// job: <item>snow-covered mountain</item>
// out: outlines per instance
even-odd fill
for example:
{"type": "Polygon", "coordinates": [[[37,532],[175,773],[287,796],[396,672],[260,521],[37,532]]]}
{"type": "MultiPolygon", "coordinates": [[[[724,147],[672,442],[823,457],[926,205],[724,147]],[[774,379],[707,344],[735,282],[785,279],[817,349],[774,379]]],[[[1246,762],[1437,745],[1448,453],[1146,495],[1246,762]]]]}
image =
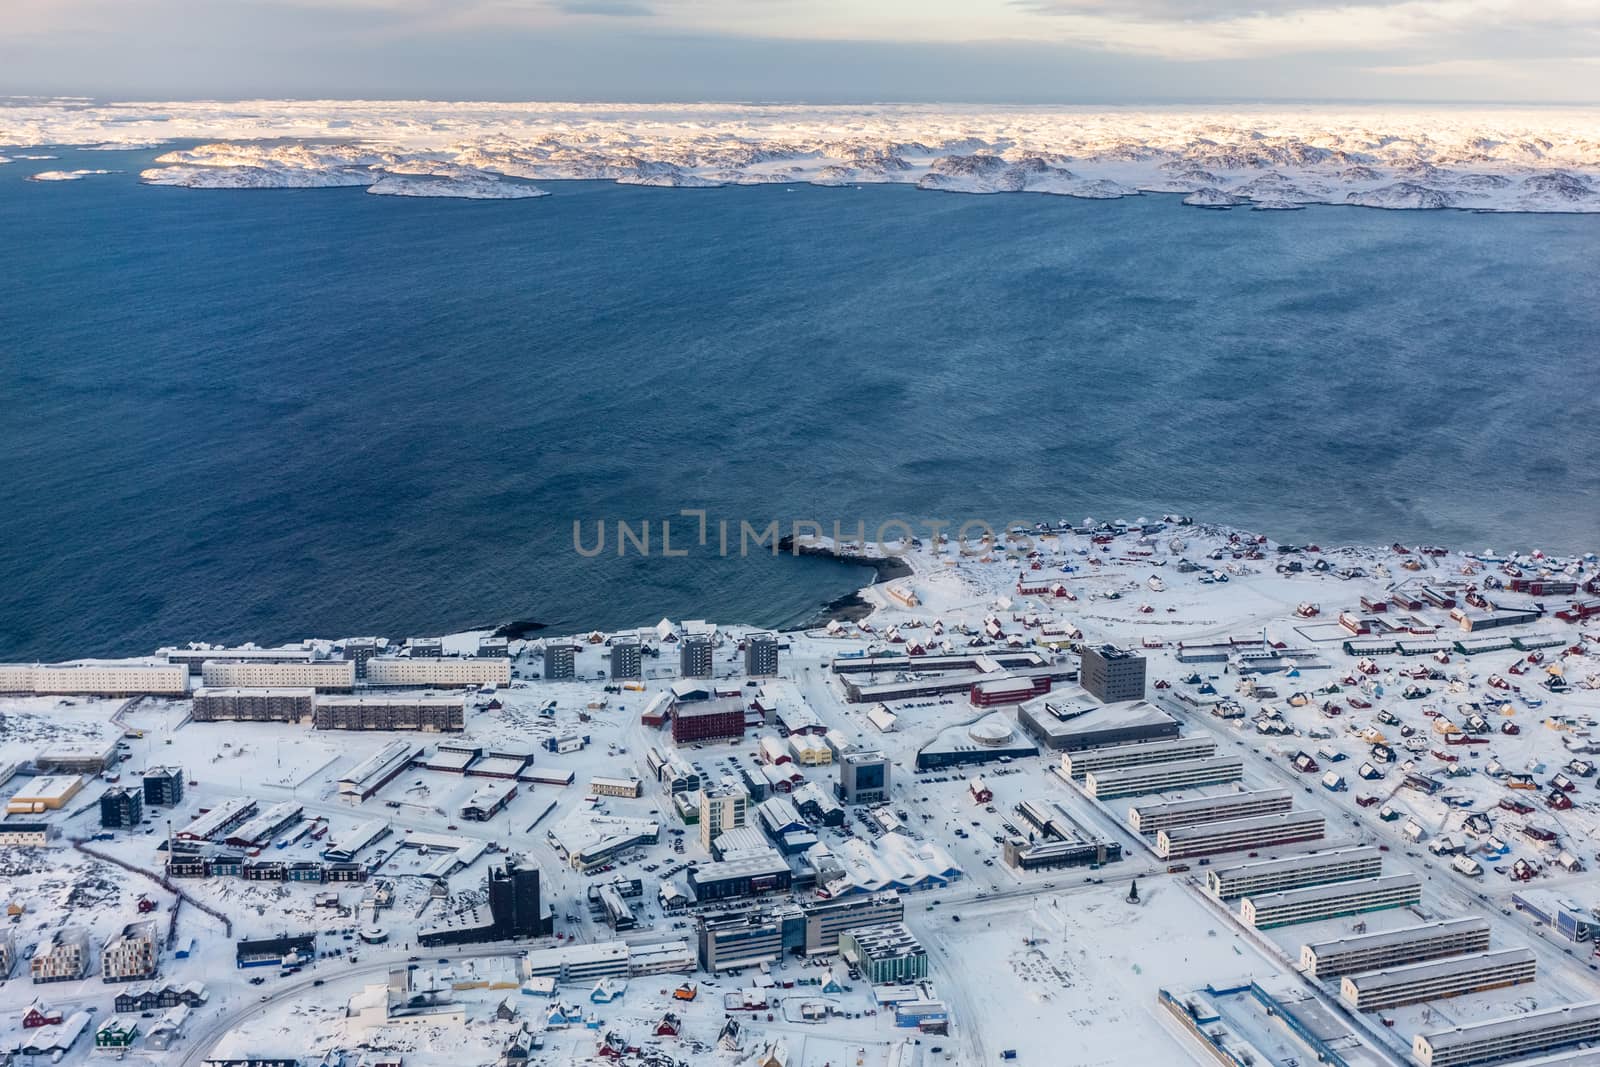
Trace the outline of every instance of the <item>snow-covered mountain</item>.
{"type": "Polygon", "coordinates": [[[1147,192],[1182,194],[1198,205],[1286,208],[1308,204],[1347,204],[1395,209],[1600,212],[1600,121],[1593,112],[1554,109],[1418,110],[1331,107],[1143,110],[929,105],[518,104],[381,101],[277,101],[86,104],[23,99],[0,108],[0,150],[13,159],[28,147],[67,144],[109,151],[194,140],[205,143],[162,155],[141,175],[147,183],[204,188],[290,188],[379,185],[471,197],[533,196],[523,180],[589,179],[668,188],[700,188],[732,184],[808,183],[825,186],[896,182],[934,191],[1112,198],[1147,192]],[[407,174],[427,182],[387,182],[407,174]]]}

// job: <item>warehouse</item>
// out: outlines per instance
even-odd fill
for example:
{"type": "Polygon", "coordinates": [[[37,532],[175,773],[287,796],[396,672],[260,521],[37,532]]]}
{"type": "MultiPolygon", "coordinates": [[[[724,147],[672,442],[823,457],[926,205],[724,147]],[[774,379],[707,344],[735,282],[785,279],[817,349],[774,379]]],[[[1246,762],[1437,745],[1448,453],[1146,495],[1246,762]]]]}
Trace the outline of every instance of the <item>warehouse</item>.
{"type": "Polygon", "coordinates": [[[1296,842],[1320,840],[1325,834],[1325,817],[1319,812],[1289,811],[1279,813],[1186,826],[1158,832],[1155,845],[1156,854],[1165,860],[1253,849],[1296,842]]]}
{"type": "Polygon", "coordinates": [[[77,775],[37,776],[21,785],[8,801],[6,808],[7,814],[37,814],[50,810],[59,810],[78,794],[83,785],[83,779],[77,775]]]}
{"type": "Polygon", "coordinates": [[[323,850],[321,854],[324,859],[335,862],[351,862],[364,850],[391,833],[392,829],[387,821],[380,819],[373,819],[362,823],[346,833],[340,835],[323,850]]]}
{"type": "Polygon", "coordinates": [[[505,686],[510,683],[510,660],[505,658],[421,658],[377,657],[366,663],[366,679],[369,685],[420,688],[460,688],[505,686]]]}
{"type": "Polygon", "coordinates": [[[1600,1001],[1585,1002],[1526,1013],[1416,1036],[1413,1043],[1413,1056],[1422,1067],[1457,1067],[1537,1054],[1600,1038],[1600,1001]]]}
{"type": "Polygon", "coordinates": [[[1076,693],[1059,692],[1046,699],[1034,701],[1017,708],[1018,725],[1042,745],[1057,751],[1074,751],[1091,748],[1176,738],[1181,730],[1178,721],[1165,711],[1143,700],[1107,704],[1099,703],[1081,691],[1076,693]]]}
{"type": "Polygon", "coordinates": [[[1341,997],[1349,1005],[1359,1011],[1373,1011],[1491,990],[1533,981],[1536,976],[1536,957],[1530,949],[1524,947],[1485,952],[1411,964],[1396,968],[1344,975],[1341,984],[1341,997]]]}
{"type": "Polygon", "coordinates": [[[1265,789],[1178,800],[1153,800],[1129,806],[1128,823],[1138,833],[1149,836],[1161,830],[1219,821],[1286,812],[1292,807],[1292,795],[1285,789],[1265,789]]]}
{"type": "Polygon", "coordinates": [[[839,940],[839,954],[863,974],[873,985],[908,983],[927,978],[929,962],[926,950],[902,921],[865,927],[850,928],[841,934],[839,940]]]}
{"type": "Polygon", "coordinates": [[[471,821],[487,821],[508,806],[517,794],[517,788],[514,783],[498,779],[494,779],[484,783],[469,797],[460,810],[461,818],[471,821]]]}
{"type": "Polygon", "coordinates": [[[303,663],[294,662],[284,663],[206,662],[202,664],[202,680],[205,689],[262,688],[285,689],[312,688],[319,692],[352,690],[356,677],[354,661],[329,660],[303,663]]]}
{"type": "Polygon", "coordinates": [[[1489,923],[1480,916],[1447,920],[1304,945],[1301,949],[1301,968],[1313,977],[1327,979],[1350,973],[1383,969],[1466,953],[1478,953],[1488,949],[1490,940],[1489,923]]]}
{"type": "Polygon", "coordinates": [[[1420,882],[1413,874],[1387,876],[1245,897],[1241,904],[1240,916],[1243,922],[1259,930],[1417,904],[1420,900],[1420,882]]]}
{"type": "Polygon", "coordinates": [[[1241,780],[1243,776],[1243,760],[1236,756],[1222,756],[1191,760],[1184,760],[1141,767],[1130,767],[1089,773],[1085,780],[1085,789],[1091,797],[1101,800],[1175,790],[1203,785],[1224,784],[1241,780]]]}
{"type": "Polygon", "coordinates": [[[1217,744],[1211,737],[1197,736],[1097,748],[1066,753],[1061,758],[1061,768],[1064,774],[1076,780],[1082,780],[1090,772],[1187,760],[1209,758],[1215,754],[1217,744]]]}
{"type": "Polygon", "coordinates": [[[283,829],[301,820],[304,812],[303,805],[290,801],[285,801],[274,805],[254,816],[230,833],[223,841],[227,845],[243,848],[258,848],[271,843],[273,836],[283,829]]]}
{"type": "Polygon", "coordinates": [[[464,729],[465,697],[427,694],[407,697],[368,695],[347,695],[322,697],[315,700],[314,729],[363,730],[415,730],[427,732],[458,732],[464,729]]]}
{"type": "Polygon", "coordinates": [[[1273,892],[1377,876],[1381,873],[1382,855],[1378,848],[1365,846],[1338,849],[1279,859],[1264,860],[1228,867],[1214,867],[1207,873],[1207,888],[1216,898],[1225,899],[1258,893],[1273,892]]]}
{"type": "Polygon", "coordinates": [[[417,746],[405,741],[393,741],[353,768],[339,779],[338,787],[341,800],[359,804],[376,793],[406,769],[421,749],[417,746]]]}
{"type": "Polygon", "coordinates": [[[182,829],[178,830],[176,836],[184,840],[203,841],[212,839],[244,821],[254,814],[257,809],[257,802],[248,798],[229,798],[207,810],[182,829]]]}
{"type": "Polygon", "coordinates": [[[297,722],[312,719],[315,690],[309,687],[292,688],[210,687],[196,690],[193,697],[193,719],[198,722],[234,721],[277,722],[297,722]]]}
{"type": "Polygon", "coordinates": [[[114,735],[92,740],[75,741],[53,744],[41,750],[33,760],[35,768],[42,774],[75,774],[92,775],[101,773],[117,762],[117,740],[114,735]]]}

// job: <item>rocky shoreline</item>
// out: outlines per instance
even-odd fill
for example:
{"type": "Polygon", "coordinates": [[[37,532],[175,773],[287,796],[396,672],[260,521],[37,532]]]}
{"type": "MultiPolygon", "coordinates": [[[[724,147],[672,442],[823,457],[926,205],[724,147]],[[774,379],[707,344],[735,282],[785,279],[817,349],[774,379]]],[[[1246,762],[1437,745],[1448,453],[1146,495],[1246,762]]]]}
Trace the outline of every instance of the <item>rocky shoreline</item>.
{"type": "MultiPolygon", "coordinates": [[[[875,556],[843,552],[830,545],[796,544],[791,534],[780,539],[778,546],[780,552],[795,555],[805,555],[870,568],[876,573],[872,585],[877,585],[915,574],[914,569],[904,558],[897,556],[875,556]]],[[[856,590],[824,603],[816,616],[798,628],[803,629],[832,621],[847,622],[858,622],[867,618],[876,610],[876,606],[864,597],[861,590],[856,590]]]]}

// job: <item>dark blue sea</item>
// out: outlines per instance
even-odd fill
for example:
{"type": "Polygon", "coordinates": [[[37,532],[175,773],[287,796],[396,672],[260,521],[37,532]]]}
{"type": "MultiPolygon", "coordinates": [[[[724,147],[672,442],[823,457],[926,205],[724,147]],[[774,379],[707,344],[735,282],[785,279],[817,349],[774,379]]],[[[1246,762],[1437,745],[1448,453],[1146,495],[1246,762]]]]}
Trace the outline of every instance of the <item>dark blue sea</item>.
{"type": "Polygon", "coordinates": [[[146,653],[163,643],[379,633],[397,638],[529,618],[570,630],[700,616],[773,625],[796,623],[870,575],[823,559],[690,558],[582,557],[572,549],[572,521],[656,520],[699,507],[715,518],[770,520],[1116,518],[1178,510],[1296,540],[1579,549],[1600,547],[1596,417],[1600,378],[1600,218],[1312,209],[1293,213],[1195,210],[1158,195],[1102,203],[1031,194],[978,197],[886,188],[767,187],[685,191],[560,182],[540,201],[476,202],[373,197],[358,190],[217,192],[141,187],[135,175],[157,152],[60,152],[62,159],[0,166],[0,658],[146,653]],[[61,185],[23,181],[32,171],[84,167],[124,171],[61,185]]]}

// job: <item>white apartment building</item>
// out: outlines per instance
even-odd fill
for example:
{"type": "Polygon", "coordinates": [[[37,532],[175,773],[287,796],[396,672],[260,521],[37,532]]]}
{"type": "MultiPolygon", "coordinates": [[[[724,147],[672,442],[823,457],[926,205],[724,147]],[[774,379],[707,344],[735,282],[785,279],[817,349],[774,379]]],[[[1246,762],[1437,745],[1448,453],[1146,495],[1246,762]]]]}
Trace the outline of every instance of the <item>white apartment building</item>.
{"type": "Polygon", "coordinates": [[[1486,951],[1490,944],[1489,922],[1482,917],[1467,917],[1423,924],[1303,945],[1301,949],[1301,968],[1313,977],[1327,979],[1350,973],[1383,969],[1449,956],[1486,951]]]}
{"type": "Polygon", "coordinates": [[[1228,867],[1213,867],[1207,874],[1207,889],[1221,899],[1378,876],[1382,868],[1382,854],[1376,847],[1360,846],[1277,859],[1262,860],[1228,867]]]}
{"type": "Polygon", "coordinates": [[[1290,811],[1161,830],[1157,833],[1155,851],[1164,859],[1174,859],[1253,849],[1296,842],[1320,840],[1325,834],[1325,818],[1320,812],[1290,811]]]}
{"type": "Polygon", "coordinates": [[[1243,776],[1242,758],[1235,756],[1224,756],[1088,772],[1085,779],[1085,789],[1091,797],[1101,800],[1175,790],[1197,786],[1229,783],[1241,780],[1243,776]]]}
{"type": "Polygon", "coordinates": [[[1332,918],[1342,917],[1415,904],[1420,901],[1421,884],[1414,875],[1402,874],[1245,897],[1241,905],[1241,919],[1248,925],[1261,929],[1332,918]]]}
{"type": "Polygon", "coordinates": [[[366,681],[371,686],[440,687],[504,686],[510,683],[510,660],[506,658],[413,658],[379,657],[367,662],[366,681]]]}
{"type": "Polygon", "coordinates": [[[310,688],[320,691],[348,691],[355,686],[355,662],[343,660],[325,660],[313,662],[227,662],[209,661],[202,664],[202,681],[207,689],[259,688],[278,689],[297,689],[310,688]]]}

